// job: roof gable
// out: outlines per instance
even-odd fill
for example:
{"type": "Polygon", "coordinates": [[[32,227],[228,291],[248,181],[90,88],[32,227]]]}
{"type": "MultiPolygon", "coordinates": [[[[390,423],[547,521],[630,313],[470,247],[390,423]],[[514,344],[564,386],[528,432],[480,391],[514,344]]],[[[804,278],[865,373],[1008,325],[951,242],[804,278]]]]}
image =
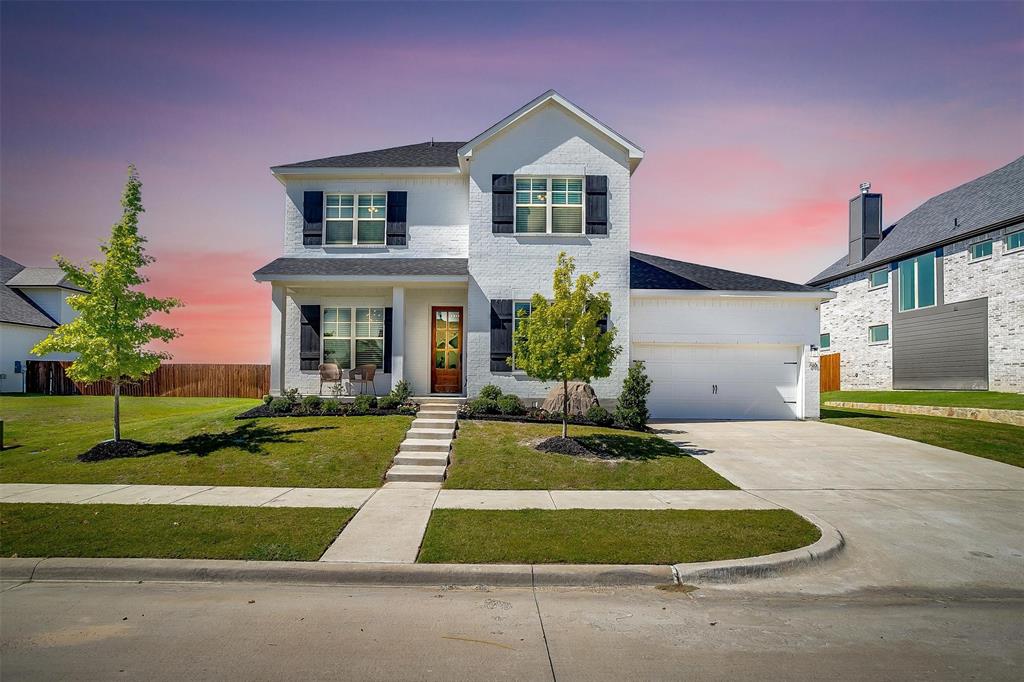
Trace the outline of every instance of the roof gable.
{"type": "Polygon", "coordinates": [[[471,158],[475,149],[506,130],[521,120],[531,115],[547,104],[553,103],[558,105],[581,121],[608,137],[627,151],[630,162],[631,173],[644,157],[644,150],[554,90],[549,90],[531,101],[478,135],[458,149],[458,157],[460,164],[464,165],[467,160],[471,158]]]}

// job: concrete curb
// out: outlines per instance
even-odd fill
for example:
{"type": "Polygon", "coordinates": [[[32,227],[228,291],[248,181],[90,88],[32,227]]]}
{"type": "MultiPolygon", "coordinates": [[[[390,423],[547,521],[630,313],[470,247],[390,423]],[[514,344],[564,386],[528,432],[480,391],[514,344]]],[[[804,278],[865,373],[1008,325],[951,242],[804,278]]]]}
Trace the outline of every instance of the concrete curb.
{"type": "Polygon", "coordinates": [[[815,543],[798,549],[750,558],[721,561],[677,564],[672,567],[677,583],[713,583],[736,582],[741,580],[771,577],[831,559],[841,552],[845,546],[845,539],[839,530],[812,514],[796,510],[792,510],[819,528],[821,536],[815,543]]]}
{"type": "Polygon", "coordinates": [[[821,530],[821,538],[810,546],[774,554],[742,559],[673,565],[572,565],[408,564],[218,560],[63,558],[0,558],[0,579],[9,581],[54,582],[252,582],[309,585],[401,585],[408,586],[477,585],[530,587],[539,586],[636,586],[681,583],[728,582],[772,576],[825,561],[839,553],[844,547],[844,538],[838,530],[811,514],[800,513],[821,530]]]}

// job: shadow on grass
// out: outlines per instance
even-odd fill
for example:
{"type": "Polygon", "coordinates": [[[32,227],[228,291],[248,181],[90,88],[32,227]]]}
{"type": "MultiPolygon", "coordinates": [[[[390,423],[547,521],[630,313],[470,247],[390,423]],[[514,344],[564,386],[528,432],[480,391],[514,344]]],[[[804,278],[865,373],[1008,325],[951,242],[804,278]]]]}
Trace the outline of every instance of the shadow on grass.
{"type": "Polygon", "coordinates": [[[273,425],[245,422],[231,431],[215,433],[205,433],[193,435],[176,442],[144,443],[128,440],[116,444],[109,442],[101,443],[78,456],[79,461],[92,462],[124,458],[133,458],[172,453],[184,456],[204,457],[224,449],[239,449],[252,454],[264,455],[269,453],[265,446],[271,444],[300,442],[293,436],[334,428],[325,426],[314,426],[288,430],[283,430],[273,425]]]}
{"type": "Polygon", "coordinates": [[[880,412],[868,411],[858,411],[843,409],[835,409],[821,408],[820,413],[820,419],[837,419],[860,418],[885,419],[893,419],[893,415],[880,412]]]}
{"type": "Polygon", "coordinates": [[[637,436],[602,434],[576,437],[573,439],[603,459],[619,459],[637,461],[648,461],[666,457],[686,457],[710,453],[710,450],[688,449],[660,438],[646,438],[637,436]]]}

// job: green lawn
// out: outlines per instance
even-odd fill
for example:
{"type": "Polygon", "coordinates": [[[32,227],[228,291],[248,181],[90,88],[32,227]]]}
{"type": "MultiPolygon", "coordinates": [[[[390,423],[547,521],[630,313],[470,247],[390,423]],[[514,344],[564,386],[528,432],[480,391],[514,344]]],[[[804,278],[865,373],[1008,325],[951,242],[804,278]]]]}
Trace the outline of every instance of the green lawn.
{"type": "Polygon", "coordinates": [[[463,420],[459,426],[445,487],[464,489],[735,489],[734,485],[671,443],[652,434],[593,427],[569,425],[570,437],[579,437],[592,449],[602,449],[623,459],[614,461],[586,460],[563,454],[540,452],[522,441],[560,435],[560,425],[470,420],[463,420]]]}
{"type": "Polygon", "coordinates": [[[244,399],[186,398],[122,398],[122,436],[154,445],[154,454],[143,457],[81,463],[75,457],[111,435],[110,397],[88,397],[0,396],[0,415],[4,419],[6,448],[0,453],[0,482],[234,485],[325,487],[378,487],[413,418],[406,416],[324,417],[233,420],[234,416],[258,403],[244,399]]]}
{"type": "Polygon", "coordinates": [[[837,391],[820,394],[823,405],[827,401],[836,401],[948,407],[962,407],[1024,410],[1024,394],[986,391],[837,391]]]}
{"type": "Polygon", "coordinates": [[[1017,466],[1024,467],[1024,427],[962,419],[900,414],[869,410],[856,410],[841,408],[821,408],[821,420],[830,423],[873,431],[918,441],[1017,466]]]}
{"type": "Polygon", "coordinates": [[[357,510],[337,508],[269,508],[155,505],[52,504],[0,504],[0,557],[123,557],[316,561],[322,554],[357,510]]]}
{"type": "Polygon", "coordinates": [[[417,561],[425,563],[568,563],[669,564],[749,557],[798,548],[814,542],[821,536],[818,528],[789,510],[482,510],[434,509],[430,519],[417,561]]]}

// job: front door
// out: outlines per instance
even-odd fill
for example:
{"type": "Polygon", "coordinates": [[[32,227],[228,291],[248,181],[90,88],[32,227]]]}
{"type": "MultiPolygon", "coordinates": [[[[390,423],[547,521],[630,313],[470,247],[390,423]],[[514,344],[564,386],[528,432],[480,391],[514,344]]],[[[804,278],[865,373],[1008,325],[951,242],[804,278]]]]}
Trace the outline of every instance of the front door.
{"type": "Polygon", "coordinates": [[[438,393],[461,393],[462,387],[463,309],[459,307],[432,307],[432,352],[431,391],[438,393]]]}

